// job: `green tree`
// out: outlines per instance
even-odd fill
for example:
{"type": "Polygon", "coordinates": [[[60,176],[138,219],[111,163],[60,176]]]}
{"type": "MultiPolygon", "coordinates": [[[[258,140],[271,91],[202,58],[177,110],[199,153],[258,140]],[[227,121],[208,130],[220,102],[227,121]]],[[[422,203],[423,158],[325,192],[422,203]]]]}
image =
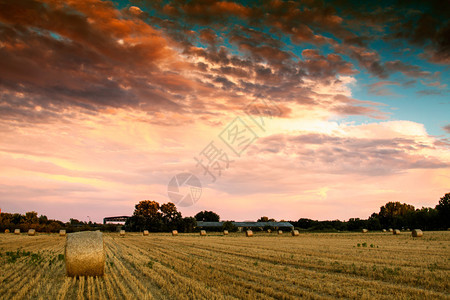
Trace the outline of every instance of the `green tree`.
{"type": "Polygon", "coordinates": [[[200,212],[195,215],[195,219],[198,221],[215,222],[219,222],[220,218],[220,216],[212,211],[205,211],[207,210],[200,212]]]}

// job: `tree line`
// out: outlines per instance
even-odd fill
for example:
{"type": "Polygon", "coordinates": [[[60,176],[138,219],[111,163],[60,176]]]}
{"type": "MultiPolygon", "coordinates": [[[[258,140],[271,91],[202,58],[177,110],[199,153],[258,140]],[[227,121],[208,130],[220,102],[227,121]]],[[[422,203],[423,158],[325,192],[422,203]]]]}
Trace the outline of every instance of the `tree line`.
{"type": "MultiPolygon", "coordinates": [[[[365,228],[371,230],[378,230],[391,228],[400,229],[412,229],[419,228],[423,230],[442,230],[450,228],[450,193],[446,193],[434,208],[427,208],[415,209],[413,205],[397,202],[389,202],[380,208],[379,213],[374,213],[367,219],[352,218],[347,221],[334,220],[330,221],[321,221],[304,218],[294,221],[289,221],[296,229],[312,231],[356,231],[365,228]]],[[[192,232],[197,230],[197,221],[203,221],[216,222],[220,221],[220,216],[212,211],[201,211],[193,217],[183,217],[174,204],[170,202],[160,205],[157,201],[144,200],[136,204],[133,214],[126,222],[123,227],[128,231],[139,231],[148,230],[152,232],[167,232],[175,229],[181,232],[192,232]]],[[[7,229],[11,231],[18,228],[22,231],[33,229],[39,232],[57,232],[62,228],[68,232],[88,230],[117,231],[117,224],[100,224],[72,219],[65,223],[58,220],[49,219],[44,215],[38,216],[37,212],[31,211],[23,215],[16,213],[0,213],[0,229],[3,233],[7,229]]],[[[220,230],[238,231],[231,221],[223,222],[223,227],[215,229],[220,230]]],[[[263,222],[272,222],[276,220],[263,215],[258,221],[263,222]]],[[[272,229],[268,227],[261,230],[272,229]]]]}
{"type": "Polygon", "coordinates": [[[405,203],[395,202],[389,202],[380,208],[379,213],[374,213],[367,219],[352,218],[347,221],[333,220],[335,221],[320,221],[302,218],[297,221],[290,221],[296,228],[307,230],[336,231],[354,231],[363,229],[378,230],[391,228],[396,229],[406,229],[439,230],[445,230],[450,228],[450,193],[446,193],[439,201],[435,208],[424,207],[417,209],[413,206],[405,203]]]}

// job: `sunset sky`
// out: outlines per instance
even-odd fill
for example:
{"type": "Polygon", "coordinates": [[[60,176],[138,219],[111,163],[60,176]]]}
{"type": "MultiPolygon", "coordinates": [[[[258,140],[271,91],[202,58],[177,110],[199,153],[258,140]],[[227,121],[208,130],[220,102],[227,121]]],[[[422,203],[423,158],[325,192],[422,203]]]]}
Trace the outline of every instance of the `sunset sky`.
{"type": "Polygon", "coordinates": [[[388,201],[406,202],[417,207],[433,207],[450,188],[450,1],[281,1],[217,1],[213,0],[175,1],[25,0],[0,0],[0,207],[2,212],[21,213],[33,210],[64,222],[71,218],[101,222],[105,216],[132,215],[135,203],[145,199],[168,203],[168,184],[176,174],[189,172],[197,176],[202,186],[201,198],[191,206],[177,206],[184,216],[192,216],[202,210],[212,210],[226,220],[255,220],[264,215],[278,220],[367,218],[388,201]]]}

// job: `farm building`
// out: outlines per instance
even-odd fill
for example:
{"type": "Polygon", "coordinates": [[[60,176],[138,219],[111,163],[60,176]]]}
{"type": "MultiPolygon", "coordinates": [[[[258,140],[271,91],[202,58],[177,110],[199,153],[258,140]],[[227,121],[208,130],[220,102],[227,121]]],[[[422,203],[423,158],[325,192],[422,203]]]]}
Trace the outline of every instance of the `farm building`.
{"type": "MultiPolygon", "coordinates": [[[[275,229],[275,230],[279,229],[292,230],[295,228],[291,223],[287,222],[234,222],[233,220],[232,224],[237,227],[239,231],[243,231],[245,229],[243,228],[264,230],[264,228],[271,227],[275,229]]],[[[220,230],[224,222],[213,222],[197,221],[197,228],[207,228],[211,230],[220,230]]]]}

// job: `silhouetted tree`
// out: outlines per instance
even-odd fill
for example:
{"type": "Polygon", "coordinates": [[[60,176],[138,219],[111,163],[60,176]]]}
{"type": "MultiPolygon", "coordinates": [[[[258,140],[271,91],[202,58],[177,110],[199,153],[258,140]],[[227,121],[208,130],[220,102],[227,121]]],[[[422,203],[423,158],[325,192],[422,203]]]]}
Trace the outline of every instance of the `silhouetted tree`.
{"type": "Polygon", "coordinates": [[[439,202],[435,207],[438,212],[439,221],[441,229],[442,228],[449,228],[450,226],[450,193],[446,193],[443,197],[440,198],[439,202]]]}
{"type": "Polygon", "coordinates": [[[304,229],[312,228],[314,226],[318,224],[318,221],[317,221],[310,219],[305,218],[301,218],[293,225],[296,227],[304,229]]]}
{"type": "Polygon", "coordinates": [[[38,219],[37,212],[33,211],[29,212],[26,212],[25,217],[25,222],[29,224],[36,224],[38,223],[38,219]]]}
{"type": "Polygon", "coordinates": [[[160,208],[162,219],[162,221],[164,225],[164,231],[178,229],[182,224],[181,225],[182,220],[182,216],[180,212],[178,212],[176,207],[174,203],[170,202],[166,204],[162,204],[160,208]]]}
{"type": "Polygon", "coordinates": [[[182,217],[181,213],[177,211],[176,205],[170,202],[166,204],[159,205],[158,201],[144,200],[136,204],[133,215],[128,219],[125,225],[128,231],[140,231],[147,230],[155,232],[174,230],[185,225],[182,224],[182,217]]]}
{"type": "Polygon", "coordinates": [[[260,218],[256,221],[259,222],[275,222],[275,219],[271,218],[270,219],[266,216],[264,216],[260,218]]]}
{"type": "Polygon", "coordinates": [[[380,207],[380,211],[378,214],[379,221],[381,226],[386,227],[390,227],[401,228],[407,226],[406,219],[406,215],[410,212],[415,212],[414,206],[405,203],[395,202],[387,202],[384,206],[380,207]]]}
{"type": "Polygon", "coordinates": [[[212,211],[205,211],[207,210],[200,212],[195,215],[195,219],[198,221],[215,222],[219,222],[220,218],[220,216],[212,211]]]}
{"type": "Polygon", "coordinates": [[[195,218],[191,217],[185,217],[184,219],[183,217],[179,225],[178,230],[181,232],[185,232],[185,233],[189,232],[193,232],[196,226],[197,226],[197,222],[195,218]]]}
{"type": "Polygon", "coordinates": [[[139,203],[135,205],[135,210],[133,214],[134,215],[143,216],[149,218],[159,218],[161,215],[160,211],[159,213],[160,206],[158,202],[149,200],[144,200],[139,202],[139,203]]]}
{"type": "Polygon", "coordinates": [[[238,227],[234,225],[231,221],[227,221],[222,224],[222,231],[224,230],[228,230],[230,232],[236,232],[238,231],[238,227]]]}

